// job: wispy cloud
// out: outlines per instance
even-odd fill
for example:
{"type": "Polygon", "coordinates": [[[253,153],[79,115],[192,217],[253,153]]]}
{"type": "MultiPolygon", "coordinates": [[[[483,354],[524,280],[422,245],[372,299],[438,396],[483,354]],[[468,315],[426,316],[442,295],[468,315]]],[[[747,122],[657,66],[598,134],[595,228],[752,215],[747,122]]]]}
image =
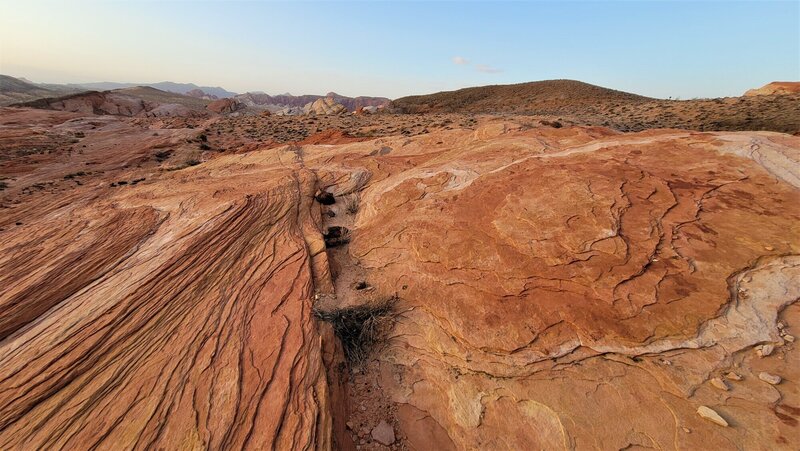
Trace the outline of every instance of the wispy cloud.
{"type": "Polygon", "coordinates": [[[482,64],[476,64],[475,67],[477,71],[484,73],[499,73],[503,70],[482,64]]]}
{"type": "Polygon", "coordinates": [[[492,74],[504,72],[502,70],[488,65],[482,64],[471,64],[467,58],[460,56],[455,56],[451,58],[452,64],[463,66],[471,66],[475,68],[479,72],[492,74]]]}

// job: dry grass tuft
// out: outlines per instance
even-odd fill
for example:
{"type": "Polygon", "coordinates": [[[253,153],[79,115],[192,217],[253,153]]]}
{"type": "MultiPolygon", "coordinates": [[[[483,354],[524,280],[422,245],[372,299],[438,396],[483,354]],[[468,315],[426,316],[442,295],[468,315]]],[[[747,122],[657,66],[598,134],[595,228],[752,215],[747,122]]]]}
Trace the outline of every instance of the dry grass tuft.
{"type": "Polygon", "coordinates": [[[350,215],[354,215],[358,212],[360,204],[360,196],[357,192],[347,196],[344,200],[344,206],[346,213],[350,215]]]}
{"type": "Polygon", "coordinates": [[[379,302],[327,311],[315,310],[314,313],[317,318],[332,325],[335,333],[342,343],[347,360],[353,365],[357,365],[365,361],[376,347],[385,342],[394,324],[396,315],[395,306],[397,302],[397,296],[379,302]]]}

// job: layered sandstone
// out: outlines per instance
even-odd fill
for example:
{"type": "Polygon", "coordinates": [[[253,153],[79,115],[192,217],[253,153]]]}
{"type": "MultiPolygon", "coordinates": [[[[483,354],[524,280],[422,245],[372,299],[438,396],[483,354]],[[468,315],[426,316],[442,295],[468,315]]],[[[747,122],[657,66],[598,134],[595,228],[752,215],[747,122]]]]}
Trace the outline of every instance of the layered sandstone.
{"type": "MultiPolygon", "coordinates": [[[[598,127],[531,127],[511,120],[481,119],[479,126],[365,140],[330,133],[300,144],[210,156],[195,166],[173,168],[130,157],[105,167],[68,190],[25,192],[21,185],[45,183],[77,161],[160,148],[169,139],[184,143],[197,130],[139,128],[129,119],[86,120],[75,113],[53,112],[46,130],[81,126],[87,153],[10,156],[2,168],[15,171],[0,211],[0,306],[0,365],[0,448],[250,448],[346,448],[351,444],[343,423],[376,449],[476,449],[595,449],[645,447],[675,449],[795,449],[800,415],[800,374],[794,340],[800,329],[800,138],[771,132],[709,133],[663,130],[625,134],[598,127]],[[360,406],[346,406],[340,353],[327,325],[315,321],[312,312],[370,303],[397,296],[399,317],[388,342],[354,373],[360,406]],[[349,229],[349,242],[327,250],[322,234],[332,225],[349,229]],[[377,396],[392,404],[378,417],[359,416],[377,396]],[[126,147],[102,148],[105,133],[132,137],[126,147]],[[124,171],[144,171],[141,183],[114,186],[124,171]],[[323,190],[332,193],[337,203],[323,206],[314,200],[323,190]]],[[[19,139],[18,117],[0,125],[0,139],[19,139]]]]}
{"type": "Polygon", "coordinates": [[[371,173],[352,232],[348,256],[361,271],[341,271],[376,288],[371,294],[347,291],[353,280],[336,281],[339,302],[357,303],[398,293],[402,301],[401,315],[388,348],[381,353],[373,370],[381,390],[398,406],[397,423],[412,449],[619,449],[639,447],[691,449],[792,448],[797,432],[800,369],[794,345],[783,338],[800,326],[800,310],[795,303],[800,295],[800,165],[800,140],[775,133],[721,134],[658,131],[626,136],[601,129],[523,130],[513,124],[495,123],[471,133],[455,132],[353,145],[339,149],[305,150],[306,161],[319,154],[333,180],[350,180],[345,174],[371,173]],[[724,429],[697,414],[699,406],[709,406],[730,424],[724,429]],[[757,377],[766,368],[784,380],[771,386],[757,377]],[[764,343],[776,346],[774,354],[760,358],[754,349],[764,343]],[[723,379],[731,390],[720,390],[711,381],[723,379]]]}
{"type": "Polygon", "coordinates": [[[323,243],[318,230],[319,215],[311,206],[317,177],[294,161],[290,151],[232,157],[161,175],[158,181],[112,189],[106,183],[77,188],[69,202],[51,206],[37,217],[3,227],[0,249],[1,310],[0,333],[0,448],[5,449],[128,449],[135,448],[198,449],[329,448],[332,444],[331,395],[323,361],[323,335],[311,314],[315,267],[324,265],[323,243]]]}

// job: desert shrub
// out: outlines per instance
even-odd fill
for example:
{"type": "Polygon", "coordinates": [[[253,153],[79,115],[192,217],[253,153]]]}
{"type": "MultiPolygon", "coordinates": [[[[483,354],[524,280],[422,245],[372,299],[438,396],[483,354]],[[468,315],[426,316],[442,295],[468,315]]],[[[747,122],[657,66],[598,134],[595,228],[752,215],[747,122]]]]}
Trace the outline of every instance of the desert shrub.
{"type": "Polygon", "coordinates": [[[397,297],[392,297],[379,302],[351,307],[336,309],[329,311],[315,310],[314,314],[320,320],[330,323],[342,344],[347,360],[353,365],[357,365],[365,361],[377,347],[386,341],[394,323],[396,316],[395,308],[397,301],[397,297]]]}
{"type": "Polygon", "coordinates": [[[338,226],[330,226],[327,230],[323,235],[324,240],[326,247],[331,248],[341,246],[350,242],[351,236],[350,230],[344,227],[338,226]]]}
{"type": "Polygon", "coordinates": [[[344,206],[346,213],[350,215],[354,215],[358,212],[360,203],[360,197],[358,193],[354,193],[344,198],[344,206]]]}

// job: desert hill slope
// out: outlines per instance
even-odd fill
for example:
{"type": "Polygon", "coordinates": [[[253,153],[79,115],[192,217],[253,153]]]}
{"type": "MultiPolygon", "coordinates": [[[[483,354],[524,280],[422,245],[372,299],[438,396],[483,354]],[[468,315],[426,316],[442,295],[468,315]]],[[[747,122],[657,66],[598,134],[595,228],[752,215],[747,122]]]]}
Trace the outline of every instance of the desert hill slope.
{"type": "Polygon", "coordinates": [[[15,104],[11,106],[97,114],[106,114],[128,116],[194,116],[207,114],[206,107],[210,104],[209,100],[163,91],[150,87],[134,87],[100,92],[92,91],[57,97],[49,97],[15,104]]]}
{"type": "Polygon", "coordinates": [[[508,85],[496,85],[466,88],[458,90],[425,95],[404,97],[393,101],[392,105],[401,112],[412,113],[443,112],[497,113],[540,114],[556,114],[580,112],[599,103],[633,104],[647,102],[649,98],[629,93],[601,87],[574,80],[548,80],[508,85]]]}
{"type": "Polygon", "coordinates": [[[53,97],[67,95],[87,91],[83,87],[55,84],[34,83],[27,80],[0,74],[0,106],[4,106],[16,103],[49,97],[53,97]]]}
{"type": "Polygon", "coordinates": [[[56,96],[60,94],[55,91],[44,88],[7,75],[0,75],[0,106],[8,105],[14,103],[27,101],[33,99],[51,96],[56,96]]]}
{"type": "Polygon", "coordinates": [[[655,128],[675,128],[705,131],[716,130],[765,130],[800,134],[800,93],[788,93],[776,94],[769,92],[764,95],[708,99],[676,100],[654,99],[570,80],[552,80],[512,85],[485,86],[419,96],[405,97],[392,101],[392,108],[399,113],[419,113],[442,112],[466,114],[522,114],[539,116],[547,120],[566,124],[599,125],[623,131],[638,131],[655,128]]]}

